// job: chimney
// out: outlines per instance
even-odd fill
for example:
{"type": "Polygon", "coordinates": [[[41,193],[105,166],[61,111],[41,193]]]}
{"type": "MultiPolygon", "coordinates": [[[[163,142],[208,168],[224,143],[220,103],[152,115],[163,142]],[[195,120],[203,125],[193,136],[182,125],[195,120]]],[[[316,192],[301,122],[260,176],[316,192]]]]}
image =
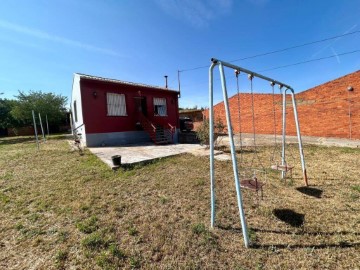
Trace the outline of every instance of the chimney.
{"type": "Polygon", "coordinates": [[[168,79],[167,81],[168,76],[167,75],[163,76],[165,77],[165,87],[167,90],[168,86],[168,79]]]}

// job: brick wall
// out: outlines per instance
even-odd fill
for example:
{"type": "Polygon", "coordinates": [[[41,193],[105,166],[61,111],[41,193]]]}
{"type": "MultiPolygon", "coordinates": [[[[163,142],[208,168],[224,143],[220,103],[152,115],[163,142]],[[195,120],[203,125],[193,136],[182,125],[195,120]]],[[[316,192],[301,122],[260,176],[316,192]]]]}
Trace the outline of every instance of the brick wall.
{"type": "MultiPolygon", "coordinates": [[[[360,70],[355,72],[307,90],[296,94],[297,105],[301,131],[302,135],[325,137],[329,137],[350,138],[350,132],[352,139],[360,139],[360,70]],[[351,124],[350,126],[349,107],[351,112],[351,124]],[[346,90],[352,85],[353,91],[346,90]]],[[[275,127],[278,134],[281,134],[282,118],[282,97],[278,94],[274,95],[268,94],[253,94],[255,126],[256,133],[263,134],[274,134],[275,127]],[[275,117],[276,127],[274,124],[274,109],[275,111],[275,117]]],[[[240,131],[239,121],[238,98],[240,102],[240,115],[241,131],[244,133],[253,133],[252,108],[252,95],[243,93],[238,96],[236,95],[229,98],[229,104],[233,128],[236,133],[240,131]]],[[[293,109],[290,95],[287,96],[287,135],[296,135],[296,129],[294,119],[293,109]]],[[[223,102],[214,106],[215,122],[219,119],[226,125],[225,111],[223,102]]],[[[205,116],[208,117],[208,111],[204,111],[205,116]]]]}
{"type": "MultiPolygon", "coordinates": [[[[7,135],[10,136],[23,136],[34,135],[34,128],[31,126],[27,126],[27,127],[9,128],[7,130],[7,135]]],[[[39,133],[39,128],[38,131],[39,133]]],[[[40,132],[41,134],[41,129],[40,132]]]]}

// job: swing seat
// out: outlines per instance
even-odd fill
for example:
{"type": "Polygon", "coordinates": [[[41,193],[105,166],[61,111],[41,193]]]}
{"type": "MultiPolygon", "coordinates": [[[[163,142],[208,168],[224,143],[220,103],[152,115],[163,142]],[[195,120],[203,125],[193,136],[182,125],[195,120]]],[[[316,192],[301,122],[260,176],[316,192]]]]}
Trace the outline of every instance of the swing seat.
{"type": "Polygon", "coordinates": [[[292,171],[292,170],[294,167],[295,166],[285,165],[274,164],[276,165],[271,165],[271,169],[280,171],[287,172],[292,171]]]}
{"type": "Polygon", "coordinates": [[[242,189],[243,188],[255,191],[256,192],[261,191],[261,198],[263,198],[263,190],[262,188],[265,184],[259,181],[258,180],[255,176],[254,178],[248,179],[243,179],[240,181],[240,185],[242,189]]]}

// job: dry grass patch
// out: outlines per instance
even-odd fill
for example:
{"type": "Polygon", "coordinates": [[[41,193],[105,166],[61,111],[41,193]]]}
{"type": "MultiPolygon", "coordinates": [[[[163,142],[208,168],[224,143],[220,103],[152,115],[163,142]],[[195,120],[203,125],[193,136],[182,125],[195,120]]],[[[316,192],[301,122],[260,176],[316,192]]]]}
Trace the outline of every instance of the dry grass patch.
{"type": "MultiPolygon", "coordinates": [[[[148,269],[358,269],[360,260],[359,167],[360,150],[356,149],[305,146],[310,188],[304,188],[296,147],[292,146],[288,161],[298,166],[294,169],[293,178],[286,181],[279,180],[279,173],[268,170],[264,190],[264,199],[258,202],[253,192],[244,189],[243,194],[250,238],[254,246],[249,250],[243,247],[231,162],[216,162],[217,216],[215,229],[209,229],[210,216],[209,171],[208,158],[185,155],[161,160],[145,166],[114,172],[88,151],[81,155],[77,152],[71,151],[67,142],[58,138],[41,145],[41,151],[36,151],[34,142],[25,138],[0,139],[0,269],[133,269],[137,268],[148,269]]],[[[256,167],[269,167],[272,147],[260,147],[256,167]]],[[[248,166],[252,159],[252,152],[246,150],[243,154],[244,164],[248,166]]]]}

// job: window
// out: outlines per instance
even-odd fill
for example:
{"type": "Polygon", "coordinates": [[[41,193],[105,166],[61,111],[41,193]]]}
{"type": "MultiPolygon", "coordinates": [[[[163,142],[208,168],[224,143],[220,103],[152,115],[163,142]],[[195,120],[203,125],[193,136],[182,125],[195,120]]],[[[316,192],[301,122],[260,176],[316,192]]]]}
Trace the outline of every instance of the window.
{"type": "Polygon", "coordinates": [[[77,122],[78,121],[77,112],[76,99],[73,103],[74,113],[75,122],[77,122]]]}
{"type": "Polygon", "coordinates": [[[166,99],[164,98],[154,98],[154,115],[159,116],[167,116],[166,99]]]}
{"type": "Polygon", "coordinates": [[[107,115],[110,116],[127,116],[126,109],[125,95],[123,94],[121,94],[107,93],[107,115]]]}

